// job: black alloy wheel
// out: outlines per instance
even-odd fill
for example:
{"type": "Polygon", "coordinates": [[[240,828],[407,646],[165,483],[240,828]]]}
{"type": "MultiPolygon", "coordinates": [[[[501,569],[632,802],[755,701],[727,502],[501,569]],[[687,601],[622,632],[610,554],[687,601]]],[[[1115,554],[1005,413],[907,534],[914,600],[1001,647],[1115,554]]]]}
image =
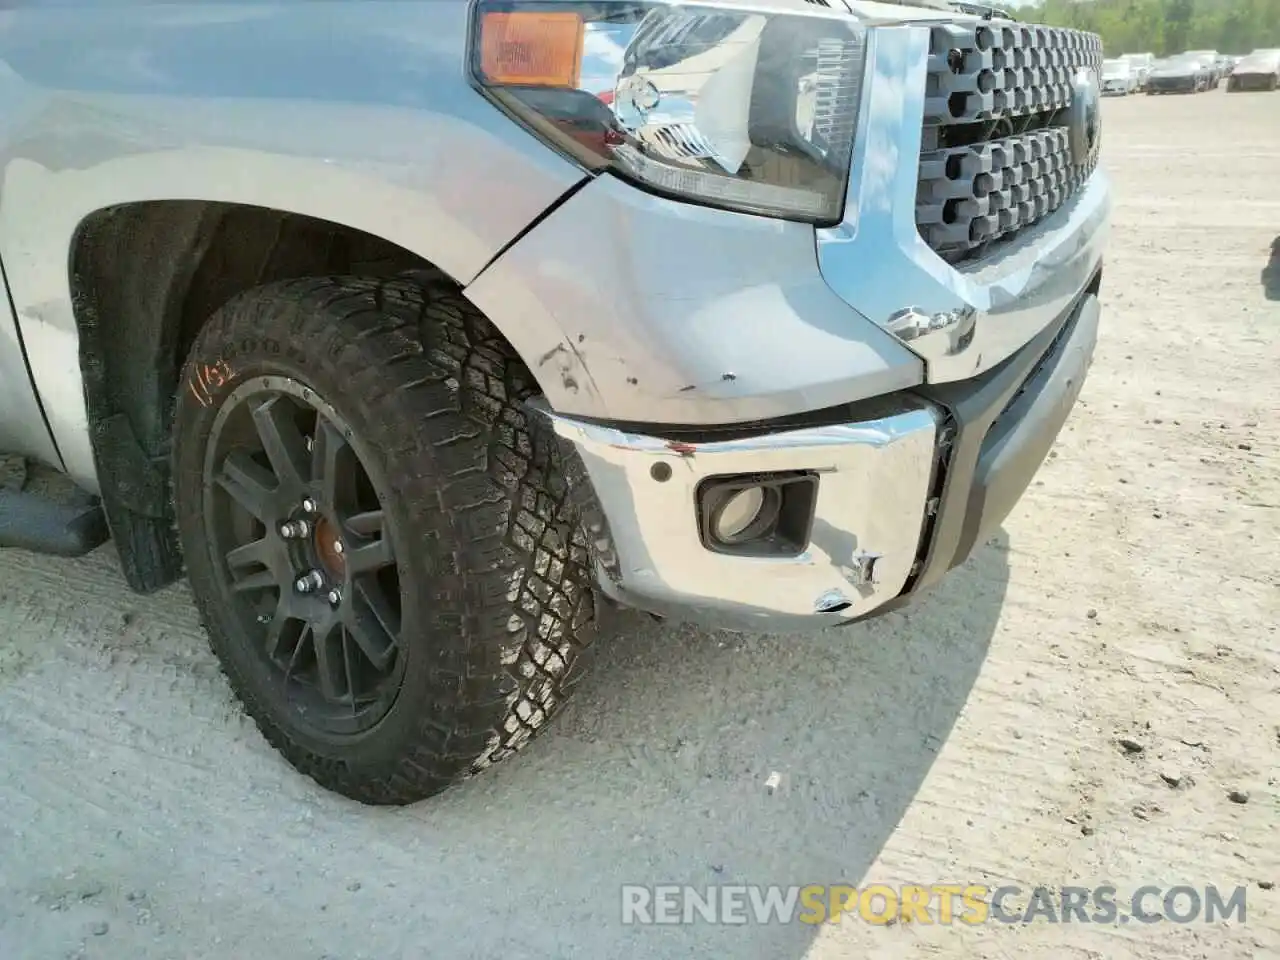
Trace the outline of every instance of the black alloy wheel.
{"type": "Polygon", "coordinates": [[[335,410],[296,380],[266,376],[245,382],[226,400],[212,429],[205,466],[206,505],[218,554],[225,558],[220,583],[226,601],[238,614],[266,669],[272,671],[306,721],[328,735],[357,734],[379,722],[395,699],[404,662],[399,654],[401,599],[391,520],[380,504],[386,493],[377,489],[350,439],[352,431],[335,410]]]}
{"type": "Polygon", "coordinates": [[[608,532],[580,459],[527,404],[538,384],[500,332],[448,281],[414,277],[380,280],[350,277],[303,278],[269,284],[238,294],[207,320],[190,348],[176,397],[172,437],[173,510],[191,591],[213,650],[245,711],[288,761],[326,787],[368,804],[402,804],[425,798],[515,753],[546,729],[587,667],[593,636],[596,555],[607,560],[608,532]]]}

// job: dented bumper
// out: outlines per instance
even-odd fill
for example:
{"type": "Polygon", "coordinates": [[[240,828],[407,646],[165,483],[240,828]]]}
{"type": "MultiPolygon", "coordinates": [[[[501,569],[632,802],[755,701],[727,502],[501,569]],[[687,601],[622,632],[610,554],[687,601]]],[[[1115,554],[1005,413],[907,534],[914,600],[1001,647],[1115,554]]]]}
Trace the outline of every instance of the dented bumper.
{"type": "Polygon", "coordinates": [[[899,593],[910,574],[920,536],[938,436],[938,410],[923,400],[907,398],[897,411],[874,419],[824,424],[749,437],[691,443],[632,433],[552,415],[556,431],[576,446],[606,517],[617,566],[599,571],[600,587],[620,603],[663,615],[729,628],[767,630],[835,622],[864,615],[899,593]],[[816,476],[817,489],[808,524],[810,536],[790,555],[755,556],[718,552],[709,546],[700,524],[699,495],[706,482],[718,477],[793,475],[816,476]]]}
{"type": "Polygon", "coordinates": [[[579,454],[608,525],[609,562],[598,564],[600,589],[628,606],[721,628],[751,630],[805,629],[847,623],[901,603],[957,565],[1002,522],[1030,482],[1073,407],[1092,358],[1099,321],[1096,281],[1035,340],[979,379],[898,393],[870,405],[850,405],[811,416],[810,422],[738,429],[735,436],[641,435],[540,410],[579,454]],[[792,549],[736,552],[709,544],[702,498],[710,485],[727,479],[764,483],[775,477],[810,478],[814,488],[802,526],[808,535],[792,549]]]}

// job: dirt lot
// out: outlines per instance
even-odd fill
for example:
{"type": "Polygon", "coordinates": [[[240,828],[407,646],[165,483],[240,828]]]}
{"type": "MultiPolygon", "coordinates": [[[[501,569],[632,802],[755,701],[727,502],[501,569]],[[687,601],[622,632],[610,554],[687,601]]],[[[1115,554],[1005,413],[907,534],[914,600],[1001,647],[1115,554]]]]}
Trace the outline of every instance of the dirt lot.
{"type": "Polygon", "coordinates": [[[1280,880],[1280,651],[1280,454],[1280,259],[1266,270],[1280,227],[1280,96],[1216,94],[1107,102],[1105,159],[1118,191],[1114,234],[1104,286],[1105,334],[1081,404],[1037,483],[1001,533],[920,607],[861,628],[817,636],[736,637],[634,623],[603,649],[598,670],[556,728],[518,759],[434,800],[405,810],[366,810],[326,794],[287,768],[238,712],[198,630],[184,588],[142,601],[127,593],[109,550],[78,563],[0,553],[0,957],[156,958],[748,958],[834,960],[845,957],[1245,958],[1280,955],[1280,890],[1261,887],[1280,880]],[[1115,884],[1122,899],[1141,884],[1249,885],[1247,921],[1190,925],[868,926],[622,927],[621,883],[866,883],[1115,884]],[[785,775],[776,793],[764,786],[773,770],[785,775]]]}

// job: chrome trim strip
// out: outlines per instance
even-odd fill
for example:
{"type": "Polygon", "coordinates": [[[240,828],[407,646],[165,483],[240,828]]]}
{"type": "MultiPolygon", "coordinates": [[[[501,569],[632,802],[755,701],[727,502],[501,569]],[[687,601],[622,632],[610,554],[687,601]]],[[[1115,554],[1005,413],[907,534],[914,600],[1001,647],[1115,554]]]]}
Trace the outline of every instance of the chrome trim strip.
{"type": "Polygon", "coordinates": [[[1054,320],[1089,281],[1100,263],[1110,215],[1110,184],[1100,170],[1053,214],[998,247],[988,258],[954,267],[937,255],[919,235],[915,214],[929,50],[928,25],[875,27],[868,32],[866,81],[843,223],[816,231],[819,266],[829,286],[854,309],[895,335],[926,362],[928,382],[949,382],[979,375],[1005,359],[1054,320]]]}
{"type": "Polygon", "coordinates": [[[933,468],[938,414],[921,400],[918,406],[876,420],[794,430],[765,436],[689,445],[562,417],[540,404],[534,408],[549,419],[558,435],[572,443],[583,461],[609,525],[618,567],[613,571],[597,570],[601,590],[628,606],[722,628],[750,630],[816,628],[862,616],[900,593],[916,559],[933,468]],[[737,557],[708,551],[699,540],[695,500],[698,483],[711,476],[774,471],[814,471],[819,479],[811,541],[803,554],[788,558],[737,557]]]}

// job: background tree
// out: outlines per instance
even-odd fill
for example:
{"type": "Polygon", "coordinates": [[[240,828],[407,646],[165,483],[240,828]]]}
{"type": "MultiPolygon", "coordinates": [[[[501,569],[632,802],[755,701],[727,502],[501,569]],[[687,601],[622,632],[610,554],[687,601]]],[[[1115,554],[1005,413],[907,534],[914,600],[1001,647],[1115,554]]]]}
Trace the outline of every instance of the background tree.
{"type": "Polygon", "coordinates": [[[1280,0],[1035,0],[1017,9],[1016,13],[1022,19],[1092,31],[1101,34],[1108,57],[1133,52],[1152,52],[1158,55],[1169,55],[1191,49],[1215,49],[1222,53],[1243,54],[1258,48],[1280,48],[1280,0]]]}

